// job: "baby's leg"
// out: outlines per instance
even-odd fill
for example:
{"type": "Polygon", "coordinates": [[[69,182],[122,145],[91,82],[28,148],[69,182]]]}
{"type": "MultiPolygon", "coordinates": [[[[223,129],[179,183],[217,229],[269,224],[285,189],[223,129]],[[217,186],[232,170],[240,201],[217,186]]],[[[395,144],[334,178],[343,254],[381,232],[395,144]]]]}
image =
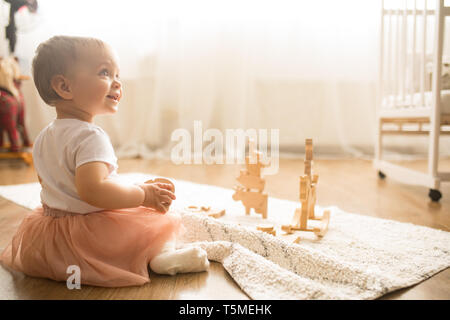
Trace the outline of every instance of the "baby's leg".
{"type": "Polygon", "coordinates": [[[178,273],[185,273],[206,271],[209,267],[209,263],[206,251],[199,247],[188,247],[175,250],[177,241],[173,240],[166,243],[160,254],[154,257],[150,262],[150,268],[156,273],[174,275],[178,273]]]}

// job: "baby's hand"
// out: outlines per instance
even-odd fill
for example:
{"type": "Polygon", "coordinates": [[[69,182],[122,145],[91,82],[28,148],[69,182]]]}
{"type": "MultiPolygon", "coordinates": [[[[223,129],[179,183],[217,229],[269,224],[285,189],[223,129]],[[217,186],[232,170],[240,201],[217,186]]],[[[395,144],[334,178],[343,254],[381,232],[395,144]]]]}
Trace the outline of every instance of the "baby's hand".
{"type": "MultiPolygon", "coordinates": [[[[170,185],[171,188],[169,190],[174,193],[175,193],[175,188],[174,183],[170,180],[166,178],[154,178],[156,179],[151,179],[146,181],[145,183],[147,184],[152,183],[161,183],[167,185],[167,184],[170,185]]],[[[165,188],[167,188],[166,186],[165,188]]]]}
{"type": "Polygon", "coordinates": [[[166,183],[154,182],[155,183],[143,184],[138,185],[144,190],[145,194],[145,199],[142,205],[144,206],[153,208],[159,212],[166,213],[171,205],[172,201],[176,199],[175,195],[172,191],[174,186],[166,183]]]}

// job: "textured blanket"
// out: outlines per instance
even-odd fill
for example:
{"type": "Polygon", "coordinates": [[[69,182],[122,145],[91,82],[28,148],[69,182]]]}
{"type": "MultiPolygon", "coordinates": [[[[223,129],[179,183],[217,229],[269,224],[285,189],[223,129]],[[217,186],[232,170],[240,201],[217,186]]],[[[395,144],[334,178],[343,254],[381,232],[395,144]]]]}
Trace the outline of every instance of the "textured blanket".
{"type": "MultiPolygon", "coordinates": [[[[279,229],[282,224],[289,223],[299,203],[269,197],[269,216],[266,221],[254,213],[246,217],[243,205],[231,199],[233,190],[176,180],[177,199],[172,208],[179,213],[187,230],[183,240],[188,243],[200,244],[208,253],[208,259],[220,262],[240,287],[253,299],[374,299],[394,290],[415,284],[450,266],[450,233],[421,226],[347,213],[335,207],[324,208],[316,207],[319,214],[325,209],[332,211],[328,233],[322,238],[317,238],[313,234],[300,232],[293,236],[287,236],[279,229]],[[185,209],[190,205],[203,205],[226,209],[226,213],[222,218],[214,219],[185,209]],[[256,230],[256,225],[261,223],[274,223],[277,237],[256,230]],[[298,244],[292,242],[298,236],[302,237],[298,244]]],[[[39,205],[40,184],[34,183],[25,185],[0,186],[0,195],[18,204],[31,209],[39,205]]],[[[155,176],[136,173],[120,175],[123,182],[142,182],[155,176]]]]}

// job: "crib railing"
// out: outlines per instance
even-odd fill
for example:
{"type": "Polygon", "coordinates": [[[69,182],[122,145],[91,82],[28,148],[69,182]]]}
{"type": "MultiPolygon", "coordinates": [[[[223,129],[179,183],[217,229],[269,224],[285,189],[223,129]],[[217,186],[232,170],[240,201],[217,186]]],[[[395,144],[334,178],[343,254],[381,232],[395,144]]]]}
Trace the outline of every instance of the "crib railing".
{"type": "Polygon", "coordinates": [[[441,126],[450,125],[450,118],[448,114],[441,115],[441,83],[443,46],[445,17],[450,15],[450,7],[445,7],[444,0],[381,0],[381,6],[379,68],[379,75],[377,123],[374,166],[379,172],[381,178],[388,176],[409,184],[423,185],[430,188],[429,196],[434,201],[439,201],[441,194],[439,190],[441,181],[450,181],[450,172],[438,172],[439,148],[439,135],[449,133],[441,130],[441,126]],[[428,160],[428,173],[424,173],[408,169],[384,160],[382,156],[382,137],[386,134],[427,134],[429,139],[428,160]],[[417,128],[413,131],[406,131],[401,127],[413,123],[417,128]],[[397,130],[385,129],[385,124],[398,126],[397,130]]]}
{"type": "Polygon", "coordinates": [[[440,40],[441,48],[435,46],[435,37],[443,34],[438,32],[437,28],[442,28],[443,23],[438,24],[437,14],[449,15],[449,8],[444,6],[444,0],[399,0],[395,1],[382,0],[382,11],[380,25],[381,34],[380,38],[379,71],[379,106],[386,107],[431,107],[430,99],[426,99],[425,95],[427,91],[431,91],[435,85],[439,85],[436,89],[440,91],[440,83],[432,82],[431,75],[440,75],[442,66],[442,39],[440,40]]]}

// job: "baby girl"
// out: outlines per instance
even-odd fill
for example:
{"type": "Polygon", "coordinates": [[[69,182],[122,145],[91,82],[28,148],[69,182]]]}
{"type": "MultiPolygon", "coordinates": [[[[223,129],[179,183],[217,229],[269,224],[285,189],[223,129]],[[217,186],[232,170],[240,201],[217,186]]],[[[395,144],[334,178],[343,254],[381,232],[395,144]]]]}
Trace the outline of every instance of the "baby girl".
{"type": "Polygon", "coordinates": [[[100,40],[91,38],[56,36],[39,45],[33,61],[33,78],[39,94],[46,103],[56,108],[57,118],[39,133],[33,148],[34,164],[42,187],[41,196],[42,207],[38,207],[25,218],[10,243],[0,256],[0,261],[9,268],[21,271],[27,275],[64,281],[68,278],[67,269],[71,264],[80,267],[82,284],[112,287],[139,285],[149,282],[148,265],[156,273],[173,275],[177,273],[206,271],[209,266],[205,250],[195,246],[176,249],[176,239],[183,228],[179,216],[167,211],[175,197],[173,184],[158,182],[129,185],[121,183],[117,180],[117,159],[107,134],[92,121],[96,115],[116,113],[122,94],[117,58],[111,48],[100,40]]]}

